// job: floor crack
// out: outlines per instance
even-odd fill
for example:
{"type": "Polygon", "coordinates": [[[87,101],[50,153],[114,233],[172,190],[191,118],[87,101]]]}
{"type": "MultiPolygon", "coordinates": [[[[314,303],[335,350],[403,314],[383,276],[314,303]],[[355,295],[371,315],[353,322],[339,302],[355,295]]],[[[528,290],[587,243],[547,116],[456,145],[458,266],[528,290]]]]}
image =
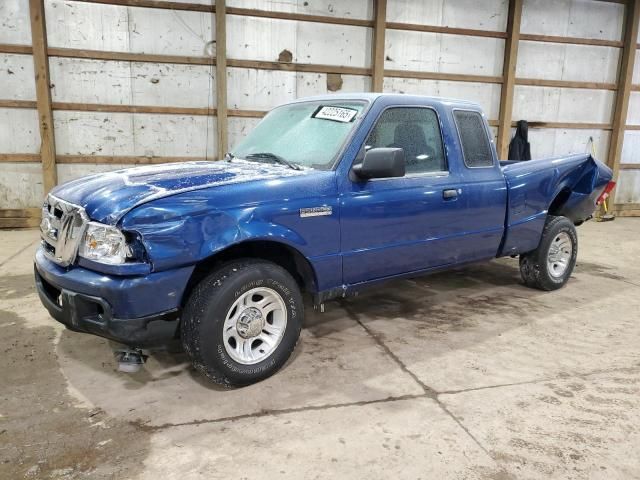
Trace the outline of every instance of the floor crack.
{"type": "Polygon", "coordinates": [[[263,417],[311,411],[320,411],[328,409],[370,405],[409,400],[422,398],[426,398],[426,394],[410,394],[394,397],[392,396],[380,399],[368,400],[322,405],[296,407],[285,409],[264,410],[257,412],[233,416],[223,417],[212,419],[206,419],[196,420],[178,423],[168,423],[160,425],[151,425],[140,420],[132,420],[129,423],[142,430],[150,432],[162,430],[170,428],[208,424],[214,424],[249,419],[259,418],[263,417]]]}
{"type": "Polygon", "coordinates": [[[535,379],[518,382],[491,385],[485,386],[473,387],[464,389],[441,391],[438,395],[452,395],[469,392],[485,390],[497,388],[526,385],[553,381],[564,380],[572,378],[582,378],[605,373],[624,372],[631,372],[635,373],[640,370],[640,366],[634,366],[630,367],[621,367],[606,369],[600,369],[582,373],[578,372],[566,373],[562,373],[555,376],[535,379]]]}
{"type": "Polygon", "coordinates": [[[380,337],[363,323],[355,312],[352,311],[344,302],[340,302],[343,309],[347,312],[348,316],[359,324],[365,331],[385,352],[398,366],[401,370],[409,375],[423,390],[425,396],[435,401],[442,411],[448,415],[472,440],[477,446],[491,458],[495,460],[491,454],[469,430],[439,399],[440,392],[438,392],[421,381],[414,372],[412,372],[384,342],[380,337]]]}
{"type": "Polygon", "coordinates": [[[31,242],[21,249],[0,263],[0,267],[4,266],[6,264],[11,261],[25,251],[31,247],[39,241],[40,240],[33,240],[35,241],[31,242]]]}

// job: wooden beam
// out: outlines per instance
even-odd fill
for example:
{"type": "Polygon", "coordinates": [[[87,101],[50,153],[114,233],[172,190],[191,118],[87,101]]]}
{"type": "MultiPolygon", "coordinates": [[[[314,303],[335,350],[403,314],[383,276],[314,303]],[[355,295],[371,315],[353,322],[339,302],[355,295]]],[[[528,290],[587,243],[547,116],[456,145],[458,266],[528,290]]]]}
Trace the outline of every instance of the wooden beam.
{"type": "Polygon", "coordinates": [[[511,138],[511,130],[514,92],[517,58],[520,34],[520,28],[522,13],[522,0],[510,0],[507,24],[507,38],[505,44],[503,66],[503,82],[501,90],[497,144],[498,157],[502,159],[507,159],[509,143],[511,138]]]}
{"type": "Polygon", "coordinates": [[[372,27],[374,22],[370,20],[336,17],[324,15],[316,15],[277,11],[272,11],[235,7],[226,7],[226,15],[233,15],[257,17],[275,19],[299,21],[319,23],[367,27],[372,27]]]}
{"type": "Polygon", "coordinates": [[[319,73],[334,73],[350,75],[371,75],[371,69],[359,67],[341,66],[317,64],[311,64],[287,62],[279,62],[255,60],[227,59],[227,66],[231,67],[242,68],[268,70],[276,70],[302,72],[319,73]]]}
{"type": "MultiPolygon", "coordinates": [[[[162,106],[144,106],[108,104],[92,104],[61,102],[52,102],[52,110],[71,111],[102,112],[111,113],[156,114],[179,115],[210,116],[215,116],[217,113],[216,109],[205,107],[184,107],[162,106]]],[[[0,153],[0,162],[35,162],[40,163],[40,154],[0,153]]],[[[252,110],[230,109],[226,112],[228,117],[261,118],[269,112],[261,110],[252,110]]],[[[4,102],[0,100],[0,108],[5,108],[4,102]]]]}
{"type": "Polygon", "coordinates": [[[203,4],[182,2],[158,0],[71,0],[77,3],[86,3],[103,4],[120,6],[139,7],[188,11],[211,12],[215,12],[215,6],[203,4]]]}
{"type": "Polygon", "coordinates": [[[31,228],[39,226],[40,222],[41,212],[41,208],[24,208],[22,209],[0,209],[0,229],[17,228],[31,228]]]}
{"type": "Polygon", "coordinates": [[[522,85],[561,88],[595,89],[608,90],[614,91],[618,88],[617,84],[613,83],[582,81],[557,80],[526,78],[516,78],[514,82],[518,85],[522,85]]]}
{"type": "Polygon", "coordinates": [[[619,203],[613,205],[613,210],[616,216],[625,217],[640,217],[640,203],[619,203]]]}
{"type": "Polygon", "coordinates": [[[168,163],[192,161],[205,161],[206,157],[186,156],[151,156],[147,157],[143,156],[120,156],[98,155],[57,155],[57,162],[60,164],[131,164],[135,165],[140,164],[151,164],[168,163]]]}
{"type": "Polygon", "coordinates": [[[619,170],[640,170],[640,163],[621,163],[619,166],[619,170]]]}
{"type": "Polygon", "coordinates": [[[41,208],[23,208],[21,209],[0,209],[0,218],[39,218],[41,215],[41,208]]]}
{"type": "Polygon", "coordinates": [[[442,80],[466,82],[485,83],[502,83],[503,81],[502,76],[490,76],[466,74],[458,74],[435,72],[401,70],[385,70],[384,74],[388,77],[408,78],[432,80],[442,80]]]}
{"type": "Polygon", "coordinates": [[[41,158],[40,154],[18,153],[0,153],[0,163],[41,163],[41,158]]]}
{"type": "Polygon", "coordinates": [[[12,218],[0,218],[0,229],[5,229],[28,228],[34,228],[39,226],[41,220],[38,218],[14,217],[12,218]]]}
{"type": "Polygon", "coordinates": [[[202,65],[210,65],[215,64],[215,60],[211,57],[198,57],[190,56],[168,55],[137,53],[106,51],[101,51],[80,49],[64,48],[48,48],[48,55],[53,57],[74,58],[78,58],[98,60],[120,61],[124,61],[148,63],[164,63],[179,64],[202,65]]]}
{"type": "Polygon", "coordinates": [[[32,54],[32,47],[29,45],[20,45],[4,44],[0,44],[0,53],[13,54],[32,54]]]}
{"type": "MultiPolygon", "coordinates": [[[[618,89],[614,106],[612,125],[613,127],[610,139],[607,163],[613,169],[613,179],[617,181],[620,165],[621,153],[624,139],[624,135],[629,103],[636,52],[636,46],[640,16],[640,2],[634,1],[628,3],[625,8],[624,25],[624,45],[618,75],[618,89]]],[[[615,198],[613,191],[610,198],[615,198]]]]}
{"type": "Polygon", "coordinates": [[[0,108],[15,108],[30,109],[34,109],[38,107],[36,101],[24,100],[0,100],[0,108]]]}
{"type": "MultiPolygon", "coordinates": [[[[603,130],[612,130],[612,125],[604,123],[594,123],[572,122],[557,122],[535,121],[529,121],[528,124],[529,128],[533,128],[576,129],[603,130]]],[[[512,122],[512,126],[516,127],[516,122],[512,122]]]]}
{"type": "Polygon", "coordinates": [[[520,40],[527,41],[557,43],[577,45],[585,45],[598,46],[615,47],[619,48],[623,47],[623,41],[609,40],[575,37],[555,36],[549,35],[526,34],[520,34],[520,40]]]}
{"type": "Polygon", "coordinates": [[[423,32],[449,34],[467,36],[471,36],[497,38],[507,38],[508,33],[499,31],[485,30],[472,29],[441,26],[426,25],[409,23],[391,22],[386,22],[386,29],[423,32]]]}
{"type": "MultiPolygon", "coordinates": [[[[334,16],[322,15],[316,15],[301,13],[279,11],[236,7],[226,7],[226,15],[250,16],[254,17],[285,20],[299,21],[319,23],[367,27],[373,27],[373,21],[364,19],[346,18],[334,16]]],[[[70,0],[76,2],[93,3],[122,6],[154,8],[159,9],[167,9],[181,11],[216,12],[216,6],[187,2],[182,2],[159,0],[70,0]]],[[[216,2],[219,9],[220,7],[220,2],[216,2]]]]}
{"type": "Polygon", "coordinates": [[[372,60],[372,69],[371,90],[374,92],[382,92],[385,72],[384,66],[385,60],[385,41],[386,19],[386,8],[387,0],[374,0],[374,25],[372,49],[371,56],[372,60]]]}
{"type": "Polygon", "coordinates": [[[57,183],[57,173],[55,161],[55,143],[53,117],[51,104],[50,81],[47,48],[47,37],[44,4],[44,0],[29,0],[35,78],[38,115],[41,141],[41,156],[43,176],[43,185],[45,194],[51,190],[57,183]]]}
{"type": "Polygon", "coordinates": [[[133,105],[105,104],[93,104],[65,102],[53,102],[52,107],[55,110],[78,111],[103,112],[124,113],[168,114],[179,115],[195,115],[197,116],[216,115],[216,109],[204,107],[185,107],[163,106],[151,106],[143,105],[139,106],[133,105]]]}
{"type": "Polygon", "coordinates": [[[228,110],[228,116],[231,117],[256,118],[261,118],[266,115],[267,111],[255,110],[235,110],[231,109],[233,110],[228,110]]]}
{"type": "Polygon", "coordinates": [[[640,203],[616,203],[618,204],[614,204],[614,209],[620,211],[631,210],[635,210],[640,211],[640,203]]]}
{"type": "Polygon", "coordinates": [[[216,0],[217,10],[215,16],[216,61],[216,103],[217,145],[218,159],[222,159],[228,150],[227,87],[227,66],[226,43],[226,0],[216,0]]]}

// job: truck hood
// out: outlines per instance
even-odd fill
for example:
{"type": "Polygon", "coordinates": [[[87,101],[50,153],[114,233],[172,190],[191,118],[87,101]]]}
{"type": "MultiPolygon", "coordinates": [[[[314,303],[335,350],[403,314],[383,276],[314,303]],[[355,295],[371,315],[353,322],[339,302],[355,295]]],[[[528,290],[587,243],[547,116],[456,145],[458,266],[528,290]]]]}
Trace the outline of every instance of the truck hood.
{"type": "Polygon", "coordinates": [[[308,174],[312,169],[295,170],[283,165],[260,163],[235,159],[231,162],[223,161],[208,161],[186,162],[137,167],[93,175],[68,182],[53,189],[51,195],[83,207],[91,219],[108,224],[116,224],[125,213],[139,205],[158,199],[184,192],[206,188],[308,174]]]}

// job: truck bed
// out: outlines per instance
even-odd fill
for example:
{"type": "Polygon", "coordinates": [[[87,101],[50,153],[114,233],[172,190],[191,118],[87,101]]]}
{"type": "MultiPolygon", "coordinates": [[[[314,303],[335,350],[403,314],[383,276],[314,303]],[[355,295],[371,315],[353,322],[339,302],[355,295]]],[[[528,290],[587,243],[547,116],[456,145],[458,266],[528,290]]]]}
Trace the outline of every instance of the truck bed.
{"type": "Polygon", "coordinates": [[[500,256],[522,253],[536,248],[548,213],[565,216],[578,225],[588,219],[594,211],[596,200],[612,177],[612,172],[608,167],[588,154],[573,155],[527,161],[502,161],[501,166],[506,181],[508,194],[505,223],[506,229],[500,256]]]}

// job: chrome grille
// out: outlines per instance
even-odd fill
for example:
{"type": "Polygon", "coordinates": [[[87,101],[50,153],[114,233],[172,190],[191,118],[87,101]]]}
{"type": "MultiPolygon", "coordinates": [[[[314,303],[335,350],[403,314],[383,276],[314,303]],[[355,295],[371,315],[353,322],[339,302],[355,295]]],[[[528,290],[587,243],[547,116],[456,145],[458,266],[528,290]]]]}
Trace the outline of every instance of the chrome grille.
{"type": "Polygon", "coordinates": [[[62,266],[68,266],[75,261],[78,251],[79,245],[89,220],[83,208],[57,198],[52,195],[48,195],[42,210],[42,219],[40,227],[44,250],[48,257],[56,263],[62,266]]]}

